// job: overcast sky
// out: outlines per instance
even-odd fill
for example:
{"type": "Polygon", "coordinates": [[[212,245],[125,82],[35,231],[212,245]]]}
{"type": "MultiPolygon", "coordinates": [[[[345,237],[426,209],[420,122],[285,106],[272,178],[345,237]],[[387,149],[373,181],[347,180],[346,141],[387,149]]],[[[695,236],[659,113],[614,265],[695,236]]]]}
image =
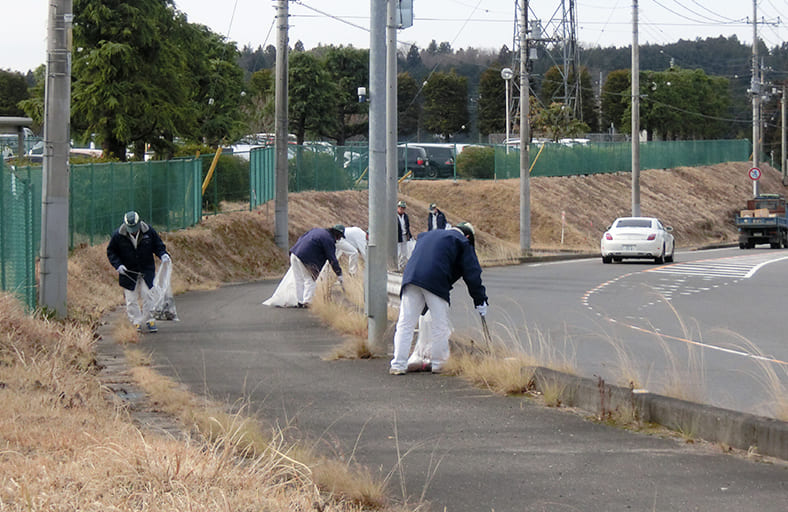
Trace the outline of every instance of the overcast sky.
{"type": "MultiPolygon", "coordinates": [[[[511,48],[514,35],[514,0],[413,0],[415,19],[413,27],[398,32],[399,42],[414,43],[424,49],[434,38],[438,43],[448,41],[454,49],[470,47],[499,49],[504,43],[511,48]]],[[[639,44],[665,44],[686,39],[736,35],[741,42],[752,44],[753,3],[746,0],[639,0],[639,44]]],[[[369,0],[290,0],[290,45],[301,39],[307,49],[321,44],[348,45],[369,48],[369,0]]],[[[175,0],[176,7],[187,14],[189,21],[207,25],[214,31],[238,43],[239,49],[248,44],[254,48],[276,43],[273,23],[277,1],[271,0],[175,0]]],[[[0,9],[4,21],[0,39],[0,68],[25,72],[45,62],[48,0],[0,0],[0,9]]],[[[632,39],[632,0],[577,0],[578,41],[587,46],[630,46],[632,39]]],[[[771,49],[788,39],[788,2],[784,0],[758,0],[758,19],[767,22],[758,27],[759,35],[771,49]]],[[[561,20],[562,0],[531,0],[531,18],[541,19],[550,36],[556,32],[548,22],[561,20]]]]}

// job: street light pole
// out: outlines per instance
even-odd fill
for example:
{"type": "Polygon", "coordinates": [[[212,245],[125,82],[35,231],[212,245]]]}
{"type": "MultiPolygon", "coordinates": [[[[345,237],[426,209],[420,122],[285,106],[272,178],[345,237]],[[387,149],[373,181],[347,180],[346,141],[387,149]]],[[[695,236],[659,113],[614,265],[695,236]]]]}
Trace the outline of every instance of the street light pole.
{"type": "Polygon", "coordinates": [[[505,83],[505,139],[504,143],[506,147],[506,152],[508,155],[509,149],[510,127],[510,82],[514,75],[512,69],[506,67],[501,70],[501,76],[505,83]]]}

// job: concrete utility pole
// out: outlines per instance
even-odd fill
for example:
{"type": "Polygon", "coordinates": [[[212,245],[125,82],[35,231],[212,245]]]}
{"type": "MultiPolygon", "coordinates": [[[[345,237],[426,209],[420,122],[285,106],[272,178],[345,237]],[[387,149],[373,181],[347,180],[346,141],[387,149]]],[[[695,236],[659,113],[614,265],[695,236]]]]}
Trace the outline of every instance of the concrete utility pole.
{"type": "Polygon", "coordinates": [[[786,135],[786,86],[784,82],[782,87],[781,108],[781,159],[782,181],[784,186],[788,185],[788,170],[786,167],[788,160],[786,156],[786,148],[787,144],[786,135]]]}
{"type": "Polygon", "coordinates": [[[49,7],[45,96],[42,201],[42,225],[40,251],[40,277],[39,304],[54,312],[61,317],[67,316],[67,269],[69,225],[69,178],[71,59],[72,0],[51,0],[49,7]]]}
{"type": "Polygon", "coordinates": [[[631,69],[631,130],[632,134],[631,145],[631,163],[632,185],[631,195],[632,203],[632,216],[641,216],[640,193],[640,147],[639,143],[640,125],[639,106],[640,102],[639,85],[639,56],[638,33],[638,0],[633,0],[633,38],[631,54],[632,58],[631,69]]]}
{"type": "Polygon", "coordinates": [[[277,246],[285,250],[289,250],[288,223],[288,93],[288,0],[278,0],[277,9],[277,38],[275,84],[275,213],[275,242],[277,246]]]}
{"type": "Polygon", "coordinates": [[[381,353],[384,349],[384,336],[387,325],[387,278],[386,263],[387,259],[386,220],[393,224],[392,213],[386,201],[386,128],[385,115],[386,95],[385,74],[386,50],[385,46],[386,0],[371,0],[370,6],[369,131],[369,225],[368,258],[365,270],[365,303],[368,320],[368,346],[373,350],[381,353]]]}
{"type": "Polygon", "coordinates": [[[531,245],[530,193],[529,151],[530,137],[530,126],[529,117],[530,113],[529,92],[529,81],[527,65],[528,57],[528,39],[527,35],[528,25],[528,0],[525,0],[521,15],[522,25],[520,31],[520,107],[521,114],[520,125],[520,245],[521,255],[525,256],[530,253],[531,245]]]}
{"type": "Polygon", "coordinates": [[[388,217],[392,220],[388,222],[383,221],[385,245],[381,248],[387,256],[387,264],[396,269],[397,245],[394,239],[397,237],[393,211],[395,211],[398,192],[398,158],[397,154],[398,132],[397,105],[397,31],[398,25],[397,14],[398,0],[387,0],[387,16],[386,33],[387,37],[386,58],[386,124],[387,128],[386,139],[386,178],[385,182],[386,192],[384,219],[388,217]]]}
{"type": "MultiPolygon", "coordinates": [[[[753,32],[752,55],[752,75],[751,86],[753,119],[752,123],[753,137],[752,145],[753,149],[752,154],[752,167],[756,169],[759,165],[760,120],[760,104],[761,86],[758,73],[757,26],[757,0],[753,0],[753,32]]],[[[753,196],[757,197],[759,193],[758,180],[752,180],[753,196]]]]}

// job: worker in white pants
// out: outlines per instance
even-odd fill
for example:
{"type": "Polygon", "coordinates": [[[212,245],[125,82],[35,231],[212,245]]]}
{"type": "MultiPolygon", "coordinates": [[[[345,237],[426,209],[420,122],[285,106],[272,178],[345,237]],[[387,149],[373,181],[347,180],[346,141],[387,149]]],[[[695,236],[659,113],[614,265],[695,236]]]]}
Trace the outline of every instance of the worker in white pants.
{"type": "Polygon", "coordinates": [[[290,257],[291,269],[292,267],[296,293],[298,300],[298,307],[302,307],[311,303],[313,298],[316,287],[316,279],[313,275],[313,272],[309,270],[295,254],[291,253],[290,257]]]}
{"type": "Polygon", "coordinates": [[[308,307],[313,298],[317,279],[324,265],[327,261],[334,270],[340,283],[343,282],[342,270],[336,257],[336,242],[344,236],[345,226],[338,224],[328,228],[314,228],[302,235],[290,249],[290,260],[295,282],[297,306],[301,308],[308,307]]]}
{"type": "Polygon", "coordinates": [[[433,230],[421,234],[403,273],[400,295],[400,309],[394,339],[394,355],[388,372],[392,375],[403,375],[407,373],[409,353],[414,332],[419,318],[426,306],[432,314],[431,345],[429,351],[431,355],[431,372],[442,373],[449,356],[449,340],[450,330],[448,318],[450,291],[454,283],[462,277],[477,310],[482,317],[487,313],[487,295],[481,279],[482,272],[474,247],[475,233],[472,225],[464,221],[450,229],[433,230]]]}
{"type": "Polygon", "coordinates": [[[429,291],[416,285],[410,284],[402,288],[400,303],[400,314],[398,318],[394,339],[394,355],[391,366],[396,362],[400,367],[404,360],[406,369],[414,331],[425,305],[429,310],[432,318],[430,352],[431,370],[435,373],[440,373],[443,366],[449,357],[449,342],[450,330],[448,314],[449,310],[449,302],[429,291]]]}
{"type": "Polygon", "coordinates": [[[171,261],[165,245],[154,228],[141,220],[138,212],[130,211],[124,215],[123,222],[113,233],[107,247],[107,256],[111,265],[118,272],[119,285],[123,288],[128,318],[138,332],[142,332],[143,325],[151,333],[156,333],[158,328],[152,315],[153,307],[153,298],[150,290],[154,287],[155,269],[154,254],[163,262],[171,261]],[[142,308],[138,305],[141,299],[142,308]]]}

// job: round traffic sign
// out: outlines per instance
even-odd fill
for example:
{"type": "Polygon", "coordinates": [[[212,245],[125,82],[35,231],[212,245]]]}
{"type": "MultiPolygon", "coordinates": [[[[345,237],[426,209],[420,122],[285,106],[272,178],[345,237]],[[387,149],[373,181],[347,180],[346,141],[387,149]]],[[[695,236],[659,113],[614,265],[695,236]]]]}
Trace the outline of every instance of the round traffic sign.
{"type": "Polygon", "coordinates": [[[760,179],[761,175],[761,171],[758,167],[754,167],[749,170],[749,176],[751,180],[756,181],[760,179]]]}

